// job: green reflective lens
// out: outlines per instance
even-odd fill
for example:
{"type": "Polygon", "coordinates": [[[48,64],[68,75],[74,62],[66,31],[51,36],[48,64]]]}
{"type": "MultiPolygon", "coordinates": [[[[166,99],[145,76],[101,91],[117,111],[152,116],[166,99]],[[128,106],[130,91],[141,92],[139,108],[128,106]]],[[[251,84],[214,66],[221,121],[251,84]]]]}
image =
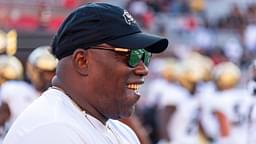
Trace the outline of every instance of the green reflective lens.
{"type": "Polygon", "coordinates": [[[140,61],[142,60],[147,67],[150,61],[151,55],[151,54],[152,53],[148,52],[144,49],[139,49],[137,50],[131,50],[129,60],[129,66],[134,67],[139,64],[140,61]]]}
{"type": "Polygon", "coordinates": [[[145,49],[144,58],[144,63],[147,67],[149,65],[151,57],[152,57],[152,55],[149,51],[148,53],[145,49]]]}

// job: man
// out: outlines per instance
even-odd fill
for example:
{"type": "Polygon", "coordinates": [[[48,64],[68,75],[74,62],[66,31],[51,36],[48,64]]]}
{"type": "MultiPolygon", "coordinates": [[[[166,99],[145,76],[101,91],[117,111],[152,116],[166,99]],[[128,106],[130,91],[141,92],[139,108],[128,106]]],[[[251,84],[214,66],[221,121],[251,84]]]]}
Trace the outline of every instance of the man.
{"type": "Polygon", "coordinates": [[[116,120],[122,118],[130,116],[134,110],[135,104],[138,100],[140,96],[137,92],[140,85],[144,83],[144,78],[148,73],[147,66],[149,62],[151,53],[159,53],[166,49],[169,40],[160,37],[142,33],[133,18],[126,10],[112,5],[101,3],[92,3],[82,6],[71,13],[62,24],[53,41],[53,52],[59,60],[56,70],[56,75],[52,81],[52,87],[45,92],[31,105],[20,116],[16,121],[4,140],[4,144],[82,144],[135,144],[140,143],[129,127],[116,120]]]}
{"type": "Polygon", "coordinates": [[[220,63],[214,67],[213,72],[213,79],[215,83],[216,87],[216,92],[214,93],[215,99],[212,100],[211,107],[213,113],[218,123],[219,127],[219,134],[217,140],[218,143],[229,144],[243,144],[247,143],[248,131],[248,119],[249,111],[248,98],[249,96],[244,88],[239,86],[241,75],[241,71],[238,66],[231,62],[227,62],[220,63]]]}
{"type": "Polygon", "coordinates": [[[159,115],[159,123],[160,140],[158,144],[200,144],[198,137],[200,131],[201,117],[201,109],[197,92],[197,84],[203,79],[203,75],[202,66],[195,57],[189,57],[183,59],[179,62],[176,63],[176,69],[172,69],[175,71],[175,77],[171,80],[169,79],[168,89],[166,89],[164,94],[163,94],[159,103],[160,106],[158,111],[159,115]]]}

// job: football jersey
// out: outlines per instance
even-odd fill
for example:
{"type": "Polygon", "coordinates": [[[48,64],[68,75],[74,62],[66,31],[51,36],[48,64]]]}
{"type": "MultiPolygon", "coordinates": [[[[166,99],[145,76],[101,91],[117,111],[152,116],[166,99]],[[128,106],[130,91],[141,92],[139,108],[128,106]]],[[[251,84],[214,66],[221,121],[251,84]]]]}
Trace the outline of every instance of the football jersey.
{"type": "Polygon", "coordinates": [[[216,96],[214,95],[216,91],[216,89],[214,83],[210,81],[211,82],[205,82],[200,84],[198,90],[198,96],[200,103],[200,107],[202,108],[201,123],[206,134],[208,136],[215,139],[216,138],[218,137],[218,123],[216,117],[213,115],[212,110],[212,102],[215,100],[216,96]]]}
{"type": "Polygon", "coordinates": [[[161,106],[175,106],[176,110],[173,115],[172,118],[168,124],[167,128],[168,128],[169,137],[172,139],[171,143],[176,144],[198,144],[198,124],[200,117],[200,111],[198,98],[196,96],[192,96],[184,89],[174,84],[170,84],[169,87],[168,91],[165,91],[165,95],[162,99],[161,106]]]}
{"type": "Polygon", "coordinates": [[[213,110],[221,112],[226,115],[231,125],[229,139],[232,144],[243,144],[247,143],[248,135],[248,124],[249,106],[247,100],[248,102],[248,94],[246,90],[244,89],[232,88],[234,89],[226,90],[221,92],[217,92],[216,94],[216,98],[213,110]]]}
{"type": "Polygon", "coordinates": [[[149,86],[148,87],[148,91],[146,97],[145,95],[146,99],[146,106],[149,107],[158,105],[162,100],[161,100],[166,90],[167,91],[169,89],[169,85],[168,81],[162,78],[157,78],[159,79],[156,79],[150,82],[149,86]]]}
{"type": "Polygon", "coordinates": [[[250,95],[251,96],[249,100],[248,101],[249,106],[250,104],[249,116],[249,120],[248,135],[249,133],[248,138],[248,144],[255,144],[256,140],[256,82],[254,81],[250,81],[248,84],[248,92],[250,95]]]}
{"type": "Polygon", "coordinates": [[[10,109],[11,115],[9,122],[12,123],[24,109],[36,99],[39,95],[39,94],[34,87],[26,82],[22,81],[6,81],[1,87],[1,89],[0,94],[3,100],[3,101],[7,103],[10,109]]]}

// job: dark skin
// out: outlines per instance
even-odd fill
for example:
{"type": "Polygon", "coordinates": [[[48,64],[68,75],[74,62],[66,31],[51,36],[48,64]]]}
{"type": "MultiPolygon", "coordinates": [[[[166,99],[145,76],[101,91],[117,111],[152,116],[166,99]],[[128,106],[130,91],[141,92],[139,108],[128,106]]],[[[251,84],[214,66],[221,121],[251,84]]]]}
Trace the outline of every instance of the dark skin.
{"type": "Polygon", "coordinates": [[[10,118],[10,113],[11,115],[10,110],[7,103],[3,102],[2,103],[0,107],[0,126],[3,126],[8,119],[10,118]]]}
{"type": "Polygon", "coordinates": [[[216,111],[214,112],[213,112],[216,117],[218,122],[220,126],[220,127],[219,131],[221,136],[223,137],[227,137],[230,133],[230,125],[227,117],[221,112],[216,111]]]}
{"type": "MultiPolygon", "coordinates": [[[[53,78],[52,85],[63,89],[66,94],[83,110],[84,110],[89,114],[95,117],[100,120],[104,125],[109,118],[118,119],[130,116],[134,110],[135,104],[139,99],[140,95],[136,93],[132,90],[128,88],[128,84],[143,84],[145,80],[142,78],[148,74],[148,70],[142,61],[134,68],[129,67],[127,63],[128,61],[127,53],[125,54],[120,54],[116,52],[108,50],[89,49],[87,50],[79,48],[80,49],[76,49],[72,55],[63,58],[59,61],[56,72],[56,76],[53,78]]],[[[102,44],[99,46],[108,47],[112,47],[106,44],[102,44]]]]}
{"type": "Polygon", "coordinates": [[[166,107],[160,110],[159,111],[159,120],[158,118],[159,122],[158,120],[159,127],[158,132],[159,130],[160,139],[167,140],[167,141],[171,141],[171,137],[170,139],[167,129],[167,126],[168,124],[172,119],[176,110],[176,106],[169,105],[171,106],[166,106],[166,107]]]}

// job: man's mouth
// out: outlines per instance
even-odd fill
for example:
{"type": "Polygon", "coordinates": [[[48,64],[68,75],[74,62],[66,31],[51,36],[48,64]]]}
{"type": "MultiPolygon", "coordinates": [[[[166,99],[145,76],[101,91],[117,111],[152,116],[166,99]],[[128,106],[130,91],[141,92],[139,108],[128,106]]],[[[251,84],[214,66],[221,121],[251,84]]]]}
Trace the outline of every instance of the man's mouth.
{"type": "Polygon", "coordinates": [[[128,84],[128,89],[130,89],[134,91],[138,91],[138,90],[141,86],[143,84],[128,84]]]}

